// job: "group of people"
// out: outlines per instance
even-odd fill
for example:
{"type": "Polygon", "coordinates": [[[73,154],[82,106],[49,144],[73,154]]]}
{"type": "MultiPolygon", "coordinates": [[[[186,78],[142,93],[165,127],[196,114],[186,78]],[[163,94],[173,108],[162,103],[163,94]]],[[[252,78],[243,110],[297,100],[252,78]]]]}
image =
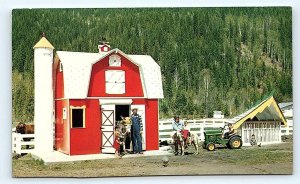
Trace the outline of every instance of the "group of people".
{"type": "MultiPolygon", "coordinates": [[[[129,132],[126,133],[130,133],[132,144],[133,149],[132,153],[135,154],[143,154],[142,149],[142,136],[141,136],[143,129],[142,119],[140,115],[137,113],[139,109],[135,108],[134,108],[130,117],[131,127],[129,132]]],[[[184,121],[180,121],[180,116],[176,115],[172,124],[173,133],[173,137],[175,148],[175,155],[179,154],[178,153],[178,141],[175,140],[177,137],[179,133],[184,135],[183,136],[183,137],[187,137],[189,133],[187,126],[188,125],[187,121],[183,122],[184,121]]],[[[121,141],[122,137],[125,136],[120,127],[116,125],[115,129],[115,133],[114,131],[115,138],[113,146],[115,149],[115,155],[117,158],[121,158],[121,146],[125,143],[121,141]]],[[[224,133],[224,137],[228,137],[236,133],[236,131],[231,123],[228,123],[227,126],[228,126],[228,130],[224,133]]]]}
{"type": "MultiPolygon", "coordinates": [[[[177,114],[175,117],[174,115],[174,120],[172,124],[173,134],[172,138],[173,138],[174,145],[175,149],[175,155],[178,155],[178,144],[179,146],[178,139],[178,134],[182,134],[184,140],[190,134],[189,132],[189,128],[187,128],[188,123],[189,122],[185,121],[186,122],[180,121],[180,118],[177,114]]],[[[229,123],[225,125],[224,132],[223,137],[226,138],[230,137],[232,135],[236,134],[236,130],[231,123],[229,123]]]]}
{"type": "MultiPolygon", "coordinates": [[[[143,130],[142,117],[138,114],[138,110],[137,108],[133,108],[132,111],[132,113],[129,120],[131,122],[130,129],[130,130],[124,133],[121,129],[121,127],[116,125],[114,135],[115,133],[115,138],[113,146],[115,149],[115,157],[120,158],[121,158],[121,146],[123,146],[124,142],[121,140],[126,133],[130,135],[133,149],[132,153],[135,154],[143,154],[142,149],[142,135],[141,135],[143,130]]],[[[121,118],[124,120],[125,120],[123,117],[121,118]]]]}

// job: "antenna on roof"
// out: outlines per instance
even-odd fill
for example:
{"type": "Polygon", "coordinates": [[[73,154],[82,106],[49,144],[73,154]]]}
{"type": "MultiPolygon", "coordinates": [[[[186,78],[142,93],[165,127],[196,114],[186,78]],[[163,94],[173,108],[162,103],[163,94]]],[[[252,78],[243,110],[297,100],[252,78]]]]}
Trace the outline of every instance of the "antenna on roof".
{"type": "Polygon", "coordinates": [[[109,44],[108,40],[107,42],[105,37],[101,37],[101,40],[99,42],[100,45],[104,45],[107,44],[108,45],[109,44]]]}
{"type": "Polygon", "coordinates": [[[99,41],[98,50],[99,48],[99,53],[107,52],[110,51],[110,47],[109,42],[107,42],[105,37],[101,37],[101,40],[99,41]]]}

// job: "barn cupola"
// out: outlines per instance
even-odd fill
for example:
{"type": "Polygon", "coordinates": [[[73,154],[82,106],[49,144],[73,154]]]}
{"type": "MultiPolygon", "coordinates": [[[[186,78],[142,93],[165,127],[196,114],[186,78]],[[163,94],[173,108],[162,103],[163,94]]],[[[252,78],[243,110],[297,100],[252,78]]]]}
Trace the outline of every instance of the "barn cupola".
{"type": "Polygon", "coordinates": [[[100,54],[103,53],[109,52],[111,48],[110,47],[109,42],[105,41],[99,41],[98,49],[100,54]]]}

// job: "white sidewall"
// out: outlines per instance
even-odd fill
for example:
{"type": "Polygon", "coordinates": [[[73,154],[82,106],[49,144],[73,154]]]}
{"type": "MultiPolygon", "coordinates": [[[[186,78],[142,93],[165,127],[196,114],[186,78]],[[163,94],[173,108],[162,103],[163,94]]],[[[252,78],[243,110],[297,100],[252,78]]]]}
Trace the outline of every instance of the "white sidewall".
{"type": "Polygon", "coordinates": [[[53,91],[52,76],[53,54],[53,49],[47,48],[35,48],[34,51],[34,113],[35,135],[35,148],[37,152],[48,152],[53,151],[53,125],[54,120],[53,97],[53,91]]]}

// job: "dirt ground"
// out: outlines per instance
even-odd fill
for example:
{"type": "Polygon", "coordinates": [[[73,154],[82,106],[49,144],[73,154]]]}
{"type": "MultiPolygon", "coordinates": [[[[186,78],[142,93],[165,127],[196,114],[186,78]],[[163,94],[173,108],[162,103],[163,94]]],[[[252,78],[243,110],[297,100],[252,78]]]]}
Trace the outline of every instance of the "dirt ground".
{"type": "Polygon", "coordinates": [[[280,144],[257,147],[243,147],[237,150],[223,149],[218,149],[212,153],[199,147],[199,155],[192,155],[194,150],[192,147],[188,148],[187,155],[181,156],[168,156],[169,160],[168,166],[164,168],[162,161],[162,156],[155,156],[117,159],[111,159],[91,161],[83,161],[71,163],[62,163],[47,165],[33,159],[28,155],[22,157],[17,159],[13,158],[13,169],[12,173],[14,177],[99,177],[122,176],[167,175],[201,175],[220,174],[224,175],[237,174],[292,174],[293,170],[293,156],[292,141],[280,144]]]}

